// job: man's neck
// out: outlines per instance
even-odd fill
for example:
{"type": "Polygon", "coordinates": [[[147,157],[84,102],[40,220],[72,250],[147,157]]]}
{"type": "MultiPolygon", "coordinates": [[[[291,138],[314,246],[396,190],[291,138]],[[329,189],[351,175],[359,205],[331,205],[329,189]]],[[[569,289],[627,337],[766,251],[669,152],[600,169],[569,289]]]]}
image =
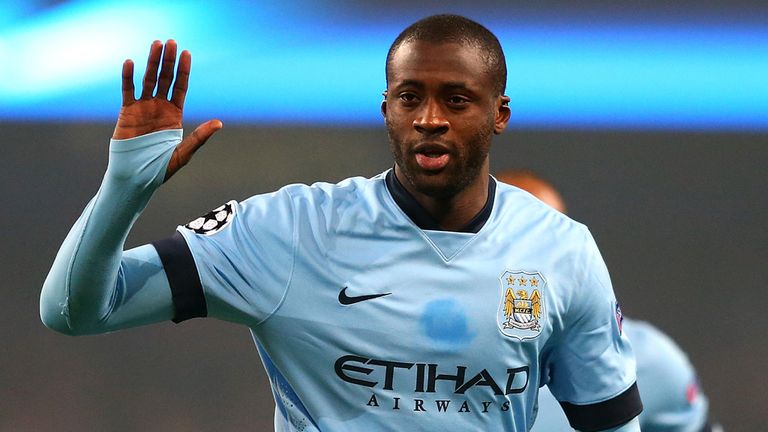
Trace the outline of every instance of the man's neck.
{"type": "MultiPolygon", "coordinates": [[[[491,180],[490,176],[486,173],[479,175],[477,179],[457,194],[447,198],[430,196],[419,192],[395,169],[392,174],[399,187],[403,189],[410,197],[428,216],[432,223],[414,220],[421,227],[427,229],[435,229],[460,232],[477,232],[487,218],[484,210],[490,210],[487,206],[489,202],[489,188],[491,180]],[[475,220],[479,218],[483,220],[475,220]]],[[[405,210],[413,220],[413,211],[405,210]]]]}

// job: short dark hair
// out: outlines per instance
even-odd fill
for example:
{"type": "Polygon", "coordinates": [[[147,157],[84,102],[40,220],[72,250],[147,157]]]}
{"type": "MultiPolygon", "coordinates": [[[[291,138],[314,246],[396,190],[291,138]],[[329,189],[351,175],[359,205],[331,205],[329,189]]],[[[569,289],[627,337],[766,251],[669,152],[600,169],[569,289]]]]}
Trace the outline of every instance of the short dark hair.
{"type": "Polygon", "coordinates": [[[387,55],[385,69],[386,78],[388,83],[390,64],[393,54],[404,43],[415,41],[421,41],[435,43],[456,43],[468,45],[479,49],[486,63],[488,72],[492,78],[494,90],[500,95],[504,94],[507,74],[505,57],[500,43],[494,34],[484,26],[463,16],[448,14],[428,16],[414,23],[401,32],[392,44],[387,55]]]}

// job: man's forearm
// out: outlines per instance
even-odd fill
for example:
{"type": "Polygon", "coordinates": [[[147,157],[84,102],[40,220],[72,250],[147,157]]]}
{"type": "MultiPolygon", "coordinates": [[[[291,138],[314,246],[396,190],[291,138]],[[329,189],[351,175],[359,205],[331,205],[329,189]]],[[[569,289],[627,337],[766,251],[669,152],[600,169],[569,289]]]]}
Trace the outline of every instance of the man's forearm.
{"type": "Polygon", "coordinates": [[[167,130],[128,140],[113,140],[110,146],[110,162],[101,187],[68,234],[57,255],[43,287],[40,308],[41,318],[48,327],[67,334],[85,334],[97,332],[99,324],[105,321],[116,303],[116,288],[124,281],[118,279],[125,240],[131,227],[147,204],[152,194],[163,181],[165,170],[174,148],[181,139],[181,130],[167,130]]]}

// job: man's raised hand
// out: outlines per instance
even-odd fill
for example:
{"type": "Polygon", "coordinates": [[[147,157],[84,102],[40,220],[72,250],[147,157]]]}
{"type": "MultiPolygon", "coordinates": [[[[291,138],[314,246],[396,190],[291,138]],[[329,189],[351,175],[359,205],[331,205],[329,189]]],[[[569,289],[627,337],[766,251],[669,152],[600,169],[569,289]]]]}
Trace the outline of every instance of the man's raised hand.
{"type": "MultiPolygon", "coordinates": [[[[175,40],[168,40],[164,47],[160,40],[152,43],[145,73],[142,84],[142,91],[139,99],[135,99],[135,90],[133,80],[134,65],[131,59],[123,62],[122,75],[122,105],[112,139],[127,139],[157,131],[171,129],[178,129],[182,127],[183,109],[191,66],[191,54],[187,51],[182,51],[174,78],[174,68],[176,61],[177,46],[175,40]]],[[[201,125],[178,145],[174,151],[166,171],[165,180],[169,178],[190,160],[193,154],[217,131],[224,125],[218,120],[210,120],[201,125]]]]}

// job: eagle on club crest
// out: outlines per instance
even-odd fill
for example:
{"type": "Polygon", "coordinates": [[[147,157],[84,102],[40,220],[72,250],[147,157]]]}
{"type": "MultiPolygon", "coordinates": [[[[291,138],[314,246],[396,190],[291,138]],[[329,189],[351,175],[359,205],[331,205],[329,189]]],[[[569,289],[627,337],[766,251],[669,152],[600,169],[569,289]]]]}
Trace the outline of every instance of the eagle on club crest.
{"type": "Polygon", "coordinates": [[[546,287],[546,281],[539,272],[513,271],[506,270],[500,278],[501,286],[501,299],[497,315],[497,320],[500,329],[505,335],[517,338],[521,340],[534,338],[540,334],[542,328],[541,321],[543,314],[543,294],[546,287]]]}

